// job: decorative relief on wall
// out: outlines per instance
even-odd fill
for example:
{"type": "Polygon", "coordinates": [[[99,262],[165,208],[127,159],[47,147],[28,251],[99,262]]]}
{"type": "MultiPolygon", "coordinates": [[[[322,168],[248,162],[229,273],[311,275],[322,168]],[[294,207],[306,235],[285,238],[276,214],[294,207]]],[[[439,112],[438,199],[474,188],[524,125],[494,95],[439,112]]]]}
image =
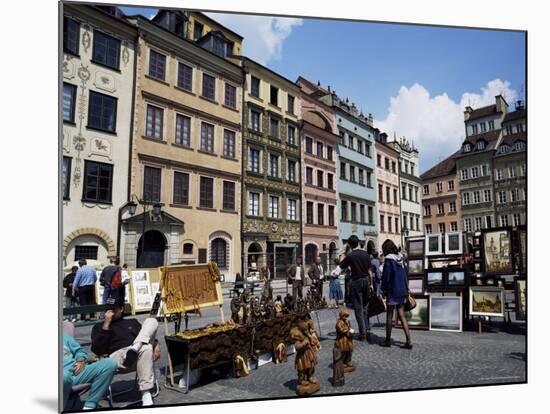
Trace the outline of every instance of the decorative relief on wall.
{"type": "Polygon", "coordinates": [[[85,24],[86,25],[83,25],[84,32],[82,36],[82,44],[85,51],[87,53],[91,43],[91,37],[90,33],[91,29],[89,25],[85,24]]]}
{"type": "Polygon", "coordinates": [[[82,173],[82,165],[81,152],[84,151],[86,144],[86,140],[82,134],[83,124],[87,108],[86,95],[87,83],[91,75],[87,67],[81,64],[77,71],[77,74],[81,81],[80,90],[80,94],[78,97],[77,113],[78,123],[78,133],[73,138],[73,146],[77,152],[76,154],[73,171],[73,182],[75,187],[79,186],[82,173]]]}
{"type": "Polygon", "coordinates": [[[110,74],[100,71],[96,71],[94,85],[99,89],[105,90],[109,92],[114,92],[116,89],[116,85],[114,77],[110,74]]]}
{"type": "Polygon", "coordinates": [[[63,63],[63,77],[66,79],[73,79],[75,76],[75,66],[70,57],[66,56],[65,57],[63,63]]]}
{"type": "Polygon", "coordinates": [[[70,133],[68,130],[64,129],[63,130],[63,134],[62,141],[63,151],[68,153],[70,150],[69,146],[70,144],[70,133]]]}
{"type": "Polygon", "coordinates": [[[122,60],[124,64],[125,68],[126,67],[129,61],[129,53],[127,40],[123,42],[122,56],[122,60]]]}
{"type": "Polygon", "coordinates": [[[112,159],[111,154],[112,145],[107,139],[99,138],[93,138],[90,142],[90,151],[89,155],[97,155],[106,157],[110,160],[112,159]]]}

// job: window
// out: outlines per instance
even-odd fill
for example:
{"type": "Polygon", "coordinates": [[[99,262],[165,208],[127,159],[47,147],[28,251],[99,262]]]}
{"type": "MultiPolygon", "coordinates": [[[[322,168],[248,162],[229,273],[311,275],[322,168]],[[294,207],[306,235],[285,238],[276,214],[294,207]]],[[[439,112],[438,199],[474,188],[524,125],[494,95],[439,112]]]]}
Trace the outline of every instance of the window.
{"type": "Polygon", "coordinates": [[[148,166],[144,166],[143,193],[143,199],[148,202],[160,202],[161,196],[161,175],[162,171],[161,168],[152,167],[148,166]]]}
{"type": "Polygon", "coordinates": [[[190,139],[191,135],[190,134],[190,130],[191,118],[187,116],[179,115],[181,114],[176,114],[176,122],[175,139],[175,143],[183,146],[190,147],[191,144],[190,139]]]}
{"type": "Polygon", "coordinates": [[[509,177],[511,178],[515,178],[516,176],[516,170],[515,166],[511,166],[510,168],[509,166],[509,177]]]}
{"type": "Polygon", "coordinates": [[[67,17],[64,17],[63,38],[63,47],[64,51],[78,56],[79,50],[79,38],[80,24],[76,21],[67,17]]]}
{"type": "Polygon", "coordinates": [[[485,141],[481,140],[482,141],[478,141],[476,145],[477,150],[483,150],[485,147],[485,141]]]}
{"type": "Polygon", "coordinates": [[[515,188],[511,190],[511,201],[514,202],[518,201],[519,200],[518,191],[518,190],[519,189],[515,188]]]}
{"type": "Polygon", "coordinates": [[[184,205],[189,205],[189,174],[175,171],[174,174],[173,200],[173,204],[184,205]]]}
{"type": "Polygon", "coordinates": [[[339,134],[339,144],[341,145],[345,145],[345,133],[342,131],[340,131],[339,134]]]}
{"type": "Polygon", "coordinates": [[[503,227],[509,226],[508,225],[508,216],[506,215],[501,215],[500,218],[501,223],[499,224],[503,227]]]}
{"type": "Polygon", "coordinates": [[[474,191],[473,196],[474,203],[480,203],[480,192],[478,191],[474,191]]]}
{"type": "Polygon", "coordinates": [[[275,87],[271,85],[270,88],[270,103],[275,106],[278,106],[278,92],[279,92],[278,88],[275,87]]]}
{"type": "Polygon", "coordinates": [[[488,228],[488,229],[492,227],[492,217],[490,216],[486,216],[485,218],[486,224],[486,228],[488,228]]]}
{"type": "Polygon", "coordinates": [[[348,146],[350,149],[354,149],[354,138],[350,133],[348,136],[348,146]]]}
{"type": "Polygon", "coordinates": [[[350,178],[348,179],[352,182],[356,182],[355,171],[355,166],[350,165],[349,169],[350,173],[350,178]]]}
{"type": "Polygon", "coordinates": [[[260,79],[253,76],[251,76],[251,89],[250,94],[255,97],[259,98],[260,96],[260,79]]]}
{"type": "Polygon", "coordinates": [[[411,175],[415,175],[415,164],[413,163],[410,164],[411,169],[410,173],[411,175]]]}
{"type": "Polygon", "coordinates": [[[380,215],[379,219],[380,227],[380,232],[384,232],[385,230],[385,217],[384,215],[380,215]]]}
{"type": "Polygon", "coordinates": [[[177,86],[188,91],[192,91],[193,71],[192,67],[181,62],[178,62],[178,71],[177,86]]]}
{"type": "Polygon", "coordinates": [[[306,167],[306,184],[311,185],[313,185],[313,169],[310,167],[306,167]]]}
{"type": "Polygon", "coordinates": [[[200,177],[200,189],[199,206],[202,208],[214,208],[214,202],[213,198],[214,188],[214,179],[209,177],[200,177]]]}
{"type": "Polygon", "coordinates": [[[388,216],[388,232],[391,233],[392,233],[392,218],[388,216]]]}
{"type": "Polygon", "coordinates": [[[342,162],[340,164],[340,179],[345,180],[346,180],[346,163],[342,162]]]}
{"type": "Polygon", "coordinates": [[[389,205],[391,203],[390,194],[390,187],[388,186],[386,186],[386,201],[389,205]]]}
{"type": "Polygon", "coordinates": [[[183,254],[186,255],[192,255],[193,253],[194,245],[191,243],[184,243],[183,248],[183,254]]]}
{"type": "Polygon", "coordinates": [[[425,227],[425,231],[427,234],[431,234],[432,232],[432,225],[430,224],[426,224],[425,227]]]}
{"type": "Polygon", "coordinates": [[[149,138],[155,139],[162,140],[163,130],[163,109],[152,105],[147,105],[146,130],[145,135],[149,138]]]}
{"type": "Polygon", "coordinates": [[[507,125],[509,126],[506,126],[506,135],[511,135],[513,133],[513,129],[511,125],[507,125]]]}
{"type": "Polygon", "coordinates": [[[501,168],[497,170],[497,180],[502,180],[504,177],[504,170],[501,168]]]}
{"type": "Polygon", "coordinates": [[[288,125],[288,138],[287,136],[288,144],[291,145],[296,145],[296,140],[295,135],[296,129],[294,126],[288,125]]]}
{"type": "Polygon", "coordinates": [[[490,202],[491,200],[491,190],[487,189],[485,189],[484,192],[484,202],[490,202]]]}
{"type": "Polygon", "coordinates": [[[203,27],[203,25],[196,21],[194,23],[194,33],[193,31],[194,40],[196,41],[202,37],[203,27]]]}
{"type": "Polygon", "coordinates": [[[514,147],[516,151],[520,151],[525,149],[525,143],[522,141],[517,141],[514,145],[514,147]]]}
{"type": "Polygon", "coordinates": [[[419,231],[420,231],[419,222],[419,218],[417,215],[416,220],[416,230],[419,231]]]}
{"type": "Polygon", "coordinates": [[[482,176],[486,176],[489,175],[489,171],[488,164],[487,166],[486,164],[481,166],[481,174],[482,176]]]}
{"type": "Polygon", "coordinates": [[[385,201],[383,199],[383,185],[379,184],[378,187],[378,198],[380,202],[381,202],[385,201]]]}
{"type": "Polygon", "coordinates": [[[405,173],[408,174],[409,172],[409,164],[406,160],[405,162],[405,173]]]}
{"type": "Polygon", "coordinates": [[[313,154],[313,139],[310,137],[306,137],[305,141],[306,145],[305,148],[305,152],[309,154],[313,154]]]}
{"type": "Polygon", "coordinates": [[[77,86],[65,83],[63,85],[63,121],[74,123],[75,109],[76,96],[77,86]]]}
{"type": "Polygon", "coordinates": [[[256,173],[260,173],[260,150],[253,148],[249,147],[249,152],[248,167],[249,171],[256,173]]]}
{"type": "Polygon", "coordinates": [[[287,219],[290,220],[297,220],[297,200],[292,199],[288,199],[287,202],[287,219]]]}
{"type": "Polygon", "coordinates": [[[327,173],[327,188],[331,190],[335,189],[334,188],[334,181],[333,174],[329,173],[327,173]]]}
{"type": "Polygon", "coordinates": [[[377,166],[380,167],[381,167],[381,155],[379,154],[377,154],[377,166]]]}
{"type": "Polygon", "coordinates": [[[406,191],[407,187],[406,184],[402,184],[401,193],[402,194],[402,198],[403,200],[407,200],[407,195],[406,191]]]}
{"type": "Polygon", "coordinates": [[[358,172],[358,182],[360,185],[364,185],[364,171],[363,169],[359,169],[358,172]]]}
{"type": "Polygon", "coordinates": [[[393,189],[394,203],[396,206],[398,203],[398,193],[397,189],[393,189]]]}
{"type": "Polygon", "coordinates": [[[385,157],[385,169],[388,170],[390,169],[390,162],[389,158],[385,157]]]}
{"type": "Polygon", "coordinates": [[[319,142],[317,142],[316,154],[317,158],[323,159],[323,143],[319,142]]]}
{"type": "Polygon", "coordinates": [[[449,212],[454,213],[456,212],[456,202],[452,201],[453,202],[449,202],[449,212]]]}
{"type": "Polygon", "coordinates": [[[347,200],[341,200],[341,221],[348,221],[347,200]]]}
{"type": "Polygon", "coordinates": [[[415,187],[414,190],[415,194],[414,201],[418,203],[418,188],[415,187]]]}
{"type": "Polygon", "coordinates": [[[352,223],[356,223],[357,222],[356,211],[356,203],[354,202],[350,202],[351,221],[352,223]]]}
{"type": "Polygon", "coordinates": [[[202,121],[201,126],[201,143],[200,150],[207,153],[214,153],[214,125],[209,124],[202,121]]]}
{"type": "Polygon", "coordinates": [[[366,144],[366,154],[370,159],[371,155],[371,144],[372,143],[368,142],[366,144]]]}
{"type": "Polygon", "coordinates": [[[287,100],[287,104],[288,108],[287,110],[290,114],[294,114],[294,104],[295,100],[294,96],[290,95],[288,95],[287,100]]]}
{"type": "Polygon", "coordinates": [[[251,121],[251,125],[250,125],[253,131],[260,132],[260,112],[255,110],[251,110],[250,117],[251,121]]]}
{"type": "Polygon", "coordinates": [[[260,214],[259,208],[260,204],[260,194],[255,192],[249,192],[248,199],[248,214],[252,216],[259,216],[260,214]]]}
{"type": "Polygon", "coordinates": [[[368,206],[367,210],[368,218],[368,224],[373,225],[373,217],[374,211],[372,206],[368,206]]]}
{"type": "Polygon", "coordinates": [[[278,119],[271,117],[270,118],[270,124],[269,135],[274,138],[278,138],[279,136],[279,123],[278,119]]]}
{"type": "Polygon", "coordinates": [[[411,186],[409,186],[409,200],[412,201],[413,201],[413,187],[411,186]]]}
{"type": "Polygon", "coordinates": [[[363,154],[363,141],[362,141],[358,139],[357,146],[357,151],[362,154],[363,154]]]}
{"type": "Polygon", "coordinates": [[[513,225],[516,226],[520,226],[521,224],[521,217],[519,213],[514,213],[513,216],[513,225]]]}
{"type": "Polygon", "coordinates": [[[70,157],[66,157],[64,156],[63,158],[62,183],[63,199],[66,200],[70,199],[70,183],[71,165],[71,161],[72,161],[70,157]]]}
{"type": "Polygon", "coordinates": [[[439,233],[445,233],[445,224],[443,223],[439,223],[438,225],[439,229],[439,233]]]}
{"type": "Polygon", "coordinates": [[[275,196],[269,196],[268,212],[269,218],[278,218],[279,214],[278,210],[279,202],[279,197],[275,196]]]}
{"type": "Polygon", "coordinates": [[[468,193],[463,193],[462,196],[462,204],[465,205],[469,205],[470,203],[470,194],[468,193]]]}
{"type": "Polygon", "coordinates": [[[481,230],[482,226],[482,218],[480,217],[475,217],[475,229],[476,231],[481,230]]]}
{"type": "Polygon", "coordinates": [[[522,123],[518,123],[516,126],[516,129],[518,133],[524,132],[523,131],[523,125],[522,123]]]}
{"type": "Polygon", "coordinates": [[[367,177],[366,183],[367,187],[372,188],[372,173],[369,171],[368,170],[366,175],[367,177]]]}
{"type": "Polygon", "coordinates": [[[318,204],[317,207],[317,224],[320,225],[324,225],[324,205],[322,204],[318,204]]]}
{"type": "Polygon", "coordinates": [[[438,193],[442,192],[443,186],[441,182],[437,182],[436,185],[436,192],[438,193]]]}
{"type": "Polygon", "coordinates": [[[83,201],[97,202],[102,203],[111,203],[113,171],[113,165],[90,161],[85,161],[84,181],[83,192],[83,201]]]}
{"type": "Polygon", "coordinates": [[[459,231],[458,230],[457,222],[451,222],[450,225],[450,230],[453,232],[459,231]]]}
{"type": "Polygon", "coordinates": [[[424,216],[431,216],[431,206],[429,205],[425,205],[424,208],[424,216]]]}
{"type": "Polygon", "coordinates": [[[226,82],[225,85],[225,105],[230,107],[232,108],[236,108],[236,87],[226,82]]]}
{"type": "Polygon", "coordinates": [[[471,232],[472,230],[472,220],[470,218],[466,218],[465,220],[464,218],[464,230],[467,232],[471,232]]]}
{"type": "Polygon", "coordinates": [[[472,127],[472,134],[477,134],[478,132],[478,128],[477,124],[473,124],[472,127]]]}
{"type": "Polygon", "coordinates": [[[229,158],[235,158],[235,132],[230,130],[224,129],[224,156],[228,157],[229,158]]]}
{"type": "Polygon", "coordinates": [[[95,92],[91,91],[89,93],[89,103],[88,126],[89,127],[109,132],[115,132],[116,128],[117,100],[116,98],[95,92]]]}
{"type": "Polygon", "coordinates": [[[438,214],[442,215],[443,213],[444,215],[444,205],[443,203],[439,203],[438,206],[438,214]]]}
{"type": "Polygon", "coordinates": [[[279,176],[279,156],[275,154],[269,154],[269,174],[271,177],[278,178],[279,176]]]}
{"type": "Polygon", "coordinates": [[[235,211],[235,183],[230,181],[223,181],[223,210],[230,211],[235,211]]]}
{"type": "Polygon", "coordinates": [[[423,188],[423,193],[424,195],[428,195],[429,193],[429,185],[424,185],[423,188]]]}
{"type": "MultiPolygon", "coordinates": [[[[403,226],[406,227],[407,227],[407,217],[408,217],[406,213],[404,213],[403,216],[403,226]]],[[[412,223],[412,216],[411,218],[411,225],[412,223]]]]}
{"type": "Polygon", "coordinates": [[[391,164],[392,173],[396,173],[396,162],[394,161],[392,161],[391,164]]]}
{"type": "Polygon", "coordinates": [[[320,187],[324,187],[324,174],[322,170],[317,170],[317,186],[320,187]]]}
{"type": "Polygon", "coordinates": [[[306,204],[306,224],[313,224],[313,202],[308,201],[306,204]]]}
{"type": "Polygon", "coordinates": [[[481,133],[487,132],[486,131],[486,126],[485,122],[481,122],[480,125],[480,129],[481,133]]]}
{"type": "Polygon", "coordinates": [[[505,203],[506,203],[506,192],[504,191],[500,191],[498,194],[498,199],[500,204],[505,203]]]}
{"type": "Polygon", "coordinates": [[[211,241],[211,245],[210,260],[216,263],[219,268],[223,269],[228,267],[228,263],[227,258],[228,252],[227,243],[224,239],[220,238],[216,238],[211,241]]]}
{"type": "Polygon", "coordinates": [[[501,145],[499,149],[499,153],[508,153],[510,149],[510,146],[506,144],[502,144],[504,145],[501,145]]]}
{"type": "Polygon", "coordinates": [[[96,63],[116,69],[119,69],[120,44],[120,40],[98,31],[94,31],[93,52],[92,62],[96,63]]]}
{"type": "Polygon", "coordinates": [[[489,122],[488,120],[488,125],[489,131],[493,130],[495,129],[494,120],[490,120],[489,122]]]}
{"type": "Polygon", "coordinates": [[[333,226],[335,225],[334,212],[334,206],[330,205],[329,207],[328,205],[328,224],[329,226],[333,226]]]}
{"type": "Polygon", "coordinates": [[[74,260],[77,261],[81,259],[92,260],[97,260],[98,258],[98,246],[82,245],[78,245],[76,246],[75,247],[75,255],[74,260]]]}
{"type": "Polygon", "coordinates": [[[461,169],[461,179],[463,180],[467,180],[468,178],[468,171],[467,169],[463,169],[462,171],[461,169]]]}
{"type": "Polygon", "coordinates": [[[211,100],[215,100],[215,78],[205,73],[203,73],[202,92],[202,96],[206,98],[211,100]]]}
{"type": "Polygon", "coordinates": [[[478,167],[476,166],[474,167],[472,167],[472,178],[478,178],[478,167]]]}
{"type": "Polygon", "coordinates": [[[288,160],[287,162],[288,166],[287,171],[288,169],[288,181],[292,182],[296,182],[296,161],[292,160],[288,160]]]}
{"type": "Polygon", "coordinates": [[[359,216],[359,220],[361,224],[365,224],[365,205],[361,204],[359,208],[360,213],[359,216]]]}
{"type": "Polygon", "coordinates": [[[463,152],[467,153],[471,151],[471,144],[467,143],[466,142],[463,146],[463,152]]]}
{"type": "Polygon", "coordinates": [[[327,145],[327,160],[332,161],[333,161],[333,147],[327,145]]]}

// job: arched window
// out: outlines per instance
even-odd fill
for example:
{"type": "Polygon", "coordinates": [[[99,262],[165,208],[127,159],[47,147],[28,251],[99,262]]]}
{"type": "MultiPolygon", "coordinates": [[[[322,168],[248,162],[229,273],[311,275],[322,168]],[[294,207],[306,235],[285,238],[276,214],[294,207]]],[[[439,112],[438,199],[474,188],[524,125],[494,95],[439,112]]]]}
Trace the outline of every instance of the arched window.
{"type": "Polygon", "coordinates": [[[499,152],[502,153],[508,153],[510,149],[509,145],[505,144],[501,146],[499,152]]]}
{"type": "Polygon", "coordinates": [[[227,268],[227,256],[228,252],[227,243],[224,239],[220,238],[214,238],[211,243],[211,251],[210,260],[216,262],[219,268],[227,268]]]}

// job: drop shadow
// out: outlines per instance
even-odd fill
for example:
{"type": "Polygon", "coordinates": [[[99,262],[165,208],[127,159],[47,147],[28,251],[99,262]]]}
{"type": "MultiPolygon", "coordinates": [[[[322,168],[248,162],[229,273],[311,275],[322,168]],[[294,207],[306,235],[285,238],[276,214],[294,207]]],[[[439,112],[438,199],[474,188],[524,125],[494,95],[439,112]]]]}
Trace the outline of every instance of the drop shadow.
{"type": "Polygon", "coordinates": [[[58,400],[53,398],[35,398],[34,401],[43,407],[49,410],[50,411],[57,413],[58,411],[58,400]]]}
{"type": "Polygon", "coordinates": [[[519,360],[525,362],[526,360],[526,353],[522,352],[513,352],[508,354],[508,357],[512,359],[519,360]]]}
{"type": "Polygon", "coordinates": [[[292,391],[296,392],[297,380],[298,379],[293,379],[288,381],[283,384],[285,386],[292,391]]]}

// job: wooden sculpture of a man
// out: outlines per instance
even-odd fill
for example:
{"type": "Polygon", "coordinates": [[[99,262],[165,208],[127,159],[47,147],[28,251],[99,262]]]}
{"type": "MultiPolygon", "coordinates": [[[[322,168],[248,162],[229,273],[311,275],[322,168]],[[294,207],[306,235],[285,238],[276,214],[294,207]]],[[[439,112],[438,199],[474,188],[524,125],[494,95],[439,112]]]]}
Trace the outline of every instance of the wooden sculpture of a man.
{"type": "Polygon", "coordinates": [[[351,363],[353,348],[353,343],[352,336],[354,331],[351,327],[351,324],[349,320],[349,311],[345,308],[341,308],[339,314],[339,318],[336,323],[336,345],[341,352],[342,360],[345,372],[351,372],[355,369],[351,363]]]}
{"type": "Polygon", "coordinates": [[[296,389],[296,394],[300,396],[310,395],[320,390],[319,380],[314,377],[315,367],[317,363],[314,347],[311,342],[308,324],[304,321],[300,321],[296,326],[291,329],[290,335],[296,351],[295,362],[295,367],[298,373],[298,383],[296,389]]]}

